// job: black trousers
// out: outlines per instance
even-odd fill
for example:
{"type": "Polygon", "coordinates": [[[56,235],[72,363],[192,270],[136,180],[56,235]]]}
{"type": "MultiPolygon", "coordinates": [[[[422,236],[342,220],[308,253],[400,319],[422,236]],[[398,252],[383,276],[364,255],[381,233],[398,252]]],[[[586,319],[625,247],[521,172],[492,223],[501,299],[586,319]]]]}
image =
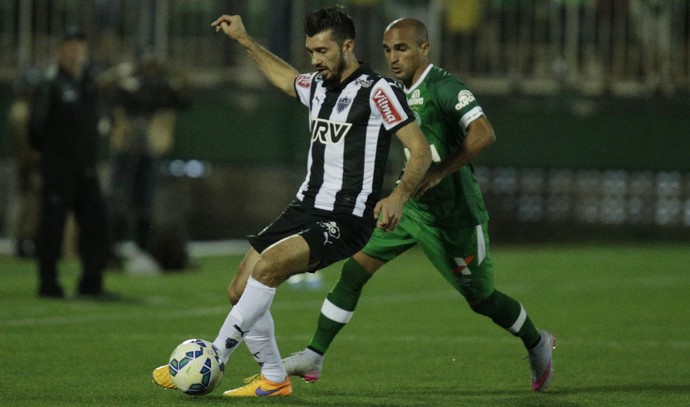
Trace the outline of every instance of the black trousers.
{"type": "Polygon", "coordinates": [[[99,294],[102,289],[102,274],[107,262],[108,249],[107,216],[105,203],[103,198],[97,173],[95,168],[74,168],[65,162],[52,162],[44,158],[42,169],[43,184],[41,198],[41,213],[37,241],[37,252],[39,264],[39,278],[41,284],[58,284],[57,263],[61,256],[66,221],[69,213],[74,212],[78,230],[78,250],[82,268],[82,273],[78,288],[79,292],[87,294],[99,294]]]}

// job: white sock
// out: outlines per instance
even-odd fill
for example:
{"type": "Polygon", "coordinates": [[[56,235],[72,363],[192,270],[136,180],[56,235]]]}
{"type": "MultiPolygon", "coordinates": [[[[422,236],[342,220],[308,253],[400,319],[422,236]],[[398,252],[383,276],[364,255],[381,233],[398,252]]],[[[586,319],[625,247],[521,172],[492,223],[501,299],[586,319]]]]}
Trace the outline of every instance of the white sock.
{"type": "Polygon", "coordinates": [[[305,348],[303,352],[303,355],[309,359],[311,361],[316,364],[321,364],[324,358],[324,355],[318,353],[309,348],[305,348]]]}
{"type": "Polygon", "coordinates": [[[276,288],[267,286],[255,280],[250,276],[243,294],[238,302],[229,313],[220,329],[218,336],[213,343],[220,351],[220,355],[226,363],[232,353],[241,342],[245,339],[244,336],[251,330],[254,325],[269,309],[276,292],[276,288]]]}
{"type": "Polygon", "coordinates": [[[269,309],[256,323],[245,337],[245,342],[250,352],[261,368],[262,375],[268,380],[279,383],[285,380],[287,374],[283,367],[280,354],[275,337],[275,329],[273,320],[269,309]]]}

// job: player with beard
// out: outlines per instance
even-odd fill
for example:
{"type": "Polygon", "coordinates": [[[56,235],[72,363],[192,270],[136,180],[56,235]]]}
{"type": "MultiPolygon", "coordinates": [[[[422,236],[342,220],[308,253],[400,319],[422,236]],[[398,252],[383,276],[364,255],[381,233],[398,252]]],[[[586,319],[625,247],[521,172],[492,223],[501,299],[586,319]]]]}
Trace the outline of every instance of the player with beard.
{"type": "MultiPolygon", "coordinates": [[[[211,24],[245,48],[271,83],[309,108],[311,138],[306,177],[294,200],[275,221],[259,233],[248,237],[251,246],[228,289],[228,295],[233,306],[214,342],[225,363],[238,344],[244,340],[262,371],[244,386],[224,393],[232,397],[285,396],[293,393],[290,379],[283,367],[276,343],[270,308],[277,286],[292,275],[318,270],[352,255],[364,247],[374,229],[393,230],[399,223],[404,203],[414,194],[431,161],[430,147],[418,126],[402,92],[393,81],[373,72],[367,65],[359,62],[355,55],[355,34],[353,21],[337,7],[316,10],[305,18],[306,47],[316,72],[302,74],[260,45],[248,35],[240,17],[224,15],[211,24]],[[383,175],[391,138],[394,134],[410,152],[405,174],[389,197],[381,199],[383,175]]],[[[153,374],[155,384],[174,389],[167,364],[156,369],[153,374]]]]}
{"type": "Polygon", "coordinates": [[[548,388],[552,375],[552,353],[556,340],[549,332],[537,329],[520,303],[494,287],[493,261],[489,249],[488,216],[471,162],[495,141],[495,137],[492,126],[474,96],[466,86],[447,72],[429,62],[430,45],[426,28],[420,20],[404,18],[392,22],[385,31],[383,45],[387,61],[395,78],[401,81],[410,106],[431,147],[433,162],[414,197],[405,204],[403,217],[397,229],[387,232],[376,230],[367,245],[344,263],[340,279],[324,301],[315,335],[306,349],[283,360],[287,372],[313,382],[319,379],[325,354],[338,332],[352,317],[363,287],[377,270],[415,245],[419,245],[433,265],[450,284],[462,294],[474,312],[489,317],[495,323],[520,339],[527,350],[531,370],[533,391],[542,391],[548,388]]]}

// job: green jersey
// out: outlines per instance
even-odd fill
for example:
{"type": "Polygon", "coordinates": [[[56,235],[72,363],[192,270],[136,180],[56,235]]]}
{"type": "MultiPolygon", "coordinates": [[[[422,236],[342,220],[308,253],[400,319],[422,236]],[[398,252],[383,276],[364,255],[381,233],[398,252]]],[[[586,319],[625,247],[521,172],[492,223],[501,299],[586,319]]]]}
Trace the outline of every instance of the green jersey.
{"type": "MultiPolygon", "coordinates": [[[[483,110],[465,84],[441,68],[430,64],[417,82],[405,91],[409,106],[414,112],[418,124],[429,142],[432,152],[432,167],[445,160],[459,148],[463,148],[465,132],[470,123],[483,115],[483,110]]],[[[461,227],[471,227],[488,221],[488,213],[485,207],[480,189],[475,177],[473,165],[468,164],[446,177],[437,185],[429,190],[420,198],[410,199],[405,206],[404,215],[434,225],[451,224],[461,227]]]]}

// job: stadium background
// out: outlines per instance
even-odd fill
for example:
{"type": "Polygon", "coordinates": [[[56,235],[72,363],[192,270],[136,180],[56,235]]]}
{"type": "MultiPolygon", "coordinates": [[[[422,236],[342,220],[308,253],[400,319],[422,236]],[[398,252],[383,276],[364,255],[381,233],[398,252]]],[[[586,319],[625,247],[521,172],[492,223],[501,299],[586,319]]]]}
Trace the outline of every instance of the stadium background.
{"type": "MultiPolygon", "coordinates": [[[[424,20],[431,29],[433,61],[451,70],[470,85],[496,129],[497,141],[476,164],[491,215],[494,241],[532,241],[593,238],[688,239],[690,227],[690,140],[688,136],[690,104],[690,0],[407,0],[342,0],[358,28],[357,54],[381,72],[387,72],[380,46],[382,29],[392,19],[410,14],[424,20]]],[[[88,32],[93,62],[104,69],[133,59],[143,49],[152,47],[167,64],[188,79],[192,89],[192,108],[179,114],[175,148],[161,168],[162,186],[156,199],[158,221],[177,226],[192,240],[236,239],[265,225],[290,201],[303,176],[308,134],[303,107],[269,86],[238,47],[212,30],[209,23],[222,13],[241,13],[251,34],[303,72],[311,69],[304,49],[301,17],[312,9],[337,3],[329,1],[245,0],[3,0],[0,4],[0,111],[5,112],[13,97],[12,84],[26,67],[47,67],[51,62],[64,26],[80,25],[88,32]]],[[[13,202],[12,167],[5,121],[0,125],[0,235],[9,235],[13,202]]],[[[393,182],[403,161],[398,146],[391,151],[388,180],[393,182]]],[[[108,151],[104,149],[103,172],[107,174],[108,151]]]]}

